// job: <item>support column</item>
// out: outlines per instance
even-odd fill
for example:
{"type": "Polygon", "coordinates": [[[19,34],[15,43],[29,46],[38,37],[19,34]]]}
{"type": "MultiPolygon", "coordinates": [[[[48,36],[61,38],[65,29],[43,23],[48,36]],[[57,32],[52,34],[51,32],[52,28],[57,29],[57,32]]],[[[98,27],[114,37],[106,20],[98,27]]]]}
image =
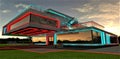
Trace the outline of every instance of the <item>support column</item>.
{"type": "Polygon", "coordinates": [[[46,45],[49,45],[49,37],[50,36],[46,35],[46,45]]]}
{"type": "Polygon", "coordinates": [[[58,34],[54,33],[54,45],[57,45],[57,35],[58,34]]]}
{"type": "Polygon", "coordinates": [[[104,32],[100,32],[101,34],[101,40],[103,45],[105,45],[106,44],[105,39],[105,33],[104,32]]]}
{"type": "Polygon", "coordinates": [[[106,42],[107,44],[111,44],[110,39],[110,35],[108,34],[106,34],[106,42]]]}
{"type": "Polygon", "coordinates": [[[95,29],[92,29],[93,31],[98,32],[100,33],[101,39],[101,44],[104,45],[106,44],[105,37],[105,32],[95,29]]]}

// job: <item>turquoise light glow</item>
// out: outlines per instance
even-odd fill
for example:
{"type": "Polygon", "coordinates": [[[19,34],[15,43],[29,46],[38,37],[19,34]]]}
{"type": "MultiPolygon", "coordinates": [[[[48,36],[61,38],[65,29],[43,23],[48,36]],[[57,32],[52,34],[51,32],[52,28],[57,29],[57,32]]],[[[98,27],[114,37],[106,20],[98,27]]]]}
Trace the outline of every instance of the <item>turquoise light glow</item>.
{"type": "Polygon", "coordinates": [[[56,12],[51,10],[48,10],[46,11],[57,15],[62,17],[66,18],[66,16],[56,12]]]}
{"type": "Polygon", "coordinates": [[[110,39],[110,35],[108,34],[106,34],[106,42],[107,44],[111,44],[110,39]]]}
{"type": "Polygon", "coordinates": [[[3,34],[5,34],[7,29],[5,26],[3,29],[3,34]]]}
{"type": "Polygon", "coordinates": [[[68,43],[63,43],[64,46],[104,46],[101,44],[80,44],[68,43]]]}
{"type": "Polygon", "coordinates": [[[105,39],[105,33],[103,32],[101,32],[101,36],[102,44],[106,44],[105,39]]]}
{"type": "MultiPolygon", "coordinates": [[[[105,32],[101,31],[101,30],[90,27],[89,28],[79,29],[74,30],[70,30],[66,32],[59,32],[56,34],[61,34],[73,32],[75,33],[76,32],[81,32],[88,31],[92,30],[96,32],[99,32],[101,37],[101,44],[76,44],[68,43],[64,43],[64,45],[68,46],[66,45],[73,46],[102,46],[106,44],[106,41],[105,32]]],[[[108,40],[107,43],[111,44],[109,42],[110,38],[108,36],[108,40]]]]}
{"type": "Polygon", "coordinates": [[[69,17],[65,15],[51,10],[48,10],[46,11],[56,15],[60,16],[68,20],[69,20],[71,21],[67,23],[67,27],[70,29],[72,29],[71,24],[72,24],[76,21],[72,19],[74,18],[70,17],[69,17]]]}
{"type": "MultiPolygon", "coordinates": [[[[104,45],[106,44],[105,36],[105,32],[98,30],[94,28],[90,28],[92,27],[89,28],[81,29],[68,31],[66,32],[59,32],[56,34],[60,34],[73,32],[80,32],[92,30],[96,32],[99,32],[101,37],[101,44],[104,45]]],[[[109,38],[109,40],[110,40],[110,39],[109,38]]]]}
{"type": "Polygon", "coordinates": [[[54,45],[57,45],[57,35],[58,34],[54,33],[54,45]]]}
{"type": "Polygon", "coordinates": [[[46,43],[35,43],[35,45],[46,45],[46,43]]]}
{"type": "Polygon", "coordinates": [[[101,42],[103,45],[106,44],[105,39],[105,33],[102,31],[96,29],[92,29],[92,30],[100,33],[101,37],[101,42]]]}

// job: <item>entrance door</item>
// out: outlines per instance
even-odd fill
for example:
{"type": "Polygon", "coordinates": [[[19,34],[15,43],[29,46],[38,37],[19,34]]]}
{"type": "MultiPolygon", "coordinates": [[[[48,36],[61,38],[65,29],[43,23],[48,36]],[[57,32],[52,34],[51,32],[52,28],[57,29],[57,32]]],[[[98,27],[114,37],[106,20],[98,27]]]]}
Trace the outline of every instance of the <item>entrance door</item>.
{"type": "Polygon", "coordinates": [[[54,40],[53,36],[50,36],[49,39],[49,45],[54,45],[54,40]]]}
{"type": "Polygon", "coordinates": [[[46,35],[46,45],[54,45],[54,32],[52,32],[47,34],[46,35]]]}

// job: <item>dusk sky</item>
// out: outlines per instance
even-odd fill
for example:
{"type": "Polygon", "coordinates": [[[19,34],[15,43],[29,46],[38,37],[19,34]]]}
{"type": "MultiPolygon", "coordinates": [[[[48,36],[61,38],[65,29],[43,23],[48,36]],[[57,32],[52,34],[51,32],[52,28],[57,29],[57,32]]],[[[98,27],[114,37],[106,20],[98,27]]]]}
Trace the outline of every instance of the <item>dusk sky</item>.
{"type": "Polygon", "coordinates": [[[58,11],[71,16],[77,18],[79,22],[92,21],[94,21],[104,26],[106,31],[108,31],[118,35],[120,35],[120,0],[0,0],[0,38],[4,37],[8,37],[6,36],[2,36],[2,26],[3,26],[7,23],[12,20],[13,17],[19,13],[20,13],[20,11],[27,7],[30,4],[32,4],[40,6],[46,9],[51,8],[58,11]]]}

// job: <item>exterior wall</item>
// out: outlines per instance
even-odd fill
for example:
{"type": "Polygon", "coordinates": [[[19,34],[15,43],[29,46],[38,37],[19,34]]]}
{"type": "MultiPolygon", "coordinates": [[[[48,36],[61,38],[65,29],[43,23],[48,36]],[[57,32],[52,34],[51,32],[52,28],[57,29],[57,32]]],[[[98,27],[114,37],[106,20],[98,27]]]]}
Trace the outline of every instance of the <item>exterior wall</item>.
{"type": "Polygon", "coordinates": [[[93,32],[97,32],[100,33],[101,40],[101,44],[104,45],[118,45],[119,43],[118,44],[118,39],[117,35],[112,34],[107,32],[96,29],[93,28],[93,30],[92,28],[93,32]]]}
{"type": "Polygon", "coordinates": [[[2,33],[5,34],[11,33],[9,32],[13,30],[19,29],[20,26],[20,28],[24,27],[24,25],[28,24],[30,19],[30,18],[29,14],[31,13],[24,13],[24,15],[22,15],[18,17],[17,17],[13,20],[3,27],[4,28],[6,28],[6,32],[2,33]]]}
{"type": "Polygon", "coordinates": [[[35,32],[36,30],[38,34],[38,31],[40,35],[40,30],[43,34],[44,32],[53,31],[57,31],[59,29],[60,25],[60,23],[58,19],[56,19],[49,17],[36,13],[30,12],[26,12],[25,14],[19,17],[19,18],[12,21],[3,27],[3,34],[6,35],[4,34],[13,35],[19,35],[17,36],[23,35],[27,35],[28,37],[29,34],[35,32]],[[22,33],[23,32],[25,33],[22,33]]]}
{"type": "MultiPolygon", "coordinates": [[[[117,36],[113,34],[105,32],[95,28],[87,28],[83,29],[75,30],[71,31],[67,32],[68,31],[64,32],[58,32],[54,33],[54,37],[52,38],[55,40],[52,40],[52,44],[57,45],[62,44],[64,46],[99,46],[114,45],[118,45],[118,43],[117,36]]],[[[43,36],[41,37],[37,38],[39,37],[36,38],[41,41],[40,43],[36,43],[36,45],[46,45],[47,40],[45,35],[43,38],[43,36]]],[[[35,39],[34,37],[33,39],[35,39]]],[[[50,41],[49,42],[50,44],[50,41]]]]}
{"type": "MultiPolygon", "coordinates": [[[[3,27],[3,34],[6,34],[10,32],[11,31],[13,31],[20,28],[24,27],[24,25],[28,24],[30,20],[30,16],[28,16],[24,18],[19,21],[14,21],[10,23],[12,24],[9,24],[3,27]]],[[[15,19],[18,20],[20,19],[15,19]]]]}
{"type": "Polygon", "coordinates": [[[118,37],[115,35],[106,33],[106,38],[107,44],[119,44],[118,37]]]}
{"type": "Polygon", "coordinates": [[[39,24],[43,24],[48,26],[57,27],[57,22],[56,21],[48,20],[50,19],[41,18],[37,16],[33,15],[31,15],[31,19],[30,22],[39,23],[39,24]]]}
{"type": "Polygon", "coordinates": [[[12,30],[24,24],[29,23],[30,19],[30,16],[26,16],[28,17],[22,18],[24,19],[20,21],[15,23],[16,24],[11,25],[10,31],[11,30],[12,30]]]}

